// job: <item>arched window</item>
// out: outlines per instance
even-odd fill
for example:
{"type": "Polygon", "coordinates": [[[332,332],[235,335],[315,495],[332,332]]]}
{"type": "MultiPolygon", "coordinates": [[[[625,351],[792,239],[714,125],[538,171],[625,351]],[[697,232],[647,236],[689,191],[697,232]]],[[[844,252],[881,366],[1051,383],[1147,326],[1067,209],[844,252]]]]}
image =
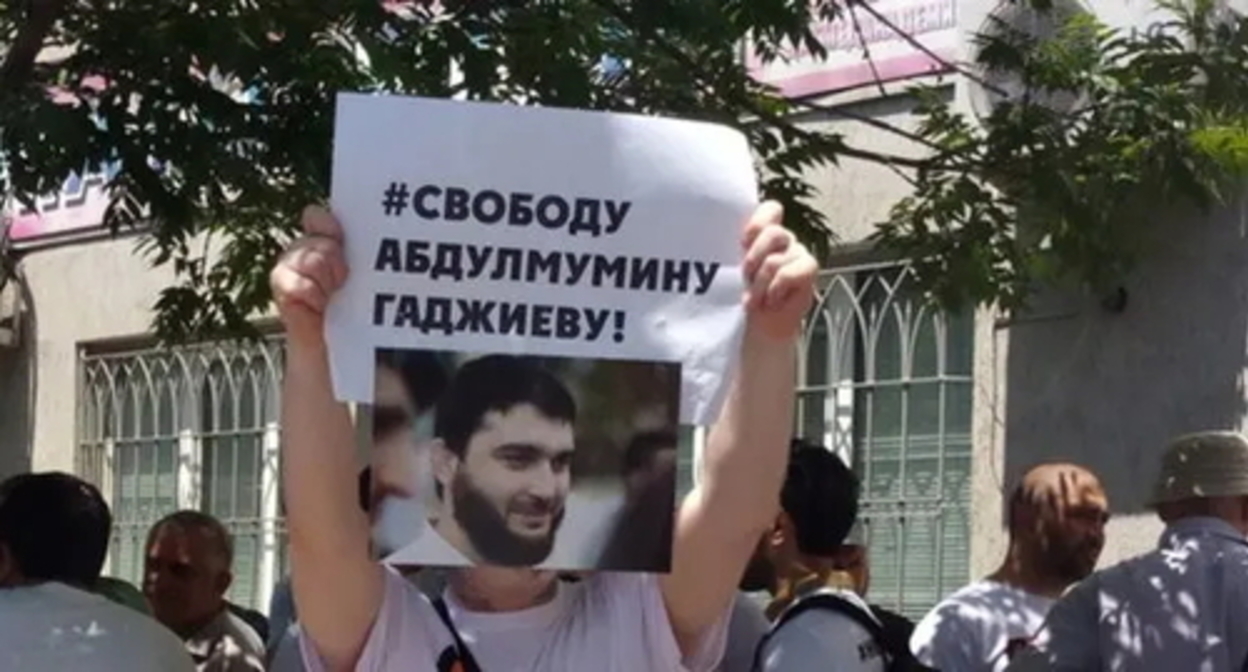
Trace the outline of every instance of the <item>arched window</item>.
{"type": "Polygon", "coordinates": [[[941,597],[969,580],[969,507],[970,499],[973,318],[969,315],[949,315],[934,310],[912,290],[908,266],[887,264],[829,269],[821,275],[819,298],[800,344],[797,434],[823,442],[851,463],[863,482],[862,516],[871,558],[871,601],[919,617],[941,597]]]}
{"type": "Polygon", "coordinates": [[[108,574],[139,584],[147,532],[158,518],[183,507],[202,510],[220,519],[234,535],[236,549],[230,600],[264,610],[274,579],[284,571],[281,526],[278,510],[277,448],[281,342],[269,341],[258,345],[223,343],[182,348],[82,353],[77,472],[96,483],[110,500],[115,522],[108,574]]]}

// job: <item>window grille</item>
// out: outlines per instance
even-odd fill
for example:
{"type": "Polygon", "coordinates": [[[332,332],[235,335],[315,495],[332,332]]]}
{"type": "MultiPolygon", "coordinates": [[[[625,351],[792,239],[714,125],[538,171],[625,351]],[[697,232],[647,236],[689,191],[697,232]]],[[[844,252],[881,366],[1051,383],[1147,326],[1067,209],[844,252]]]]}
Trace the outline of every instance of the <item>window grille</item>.
{"type": "Polygon", "coordinates": [[[821,274],[818,301],[800,342],[797,426],[799,435],[822,441],[851,464],[864,483],[861,515],[871,559],[870,601],[919,618],[944,595],[967,582],[969,575],[973,317],[938,312],[911,291],[912,272],[907,265],[880,264],[830,269],[821,274]]]}
{"type": "Polygon", "coordinates": [[[81,357],[77,469],[80,474],[97,484],[110,500],[115,522],[107,572],[119,578],[141,585],[144,546],[149,527],[161,517],[182,507],[202,510],[218,518],[231,532],[235,542],[234,579],[229,598],[236,603],[266,611],[273,583],[285,573],[284,532],[279,510],[278,459],[282,341],[268,340],[261,343],[220,343],[173,349],[151,349],[95,354],[84,351],[81,357]]]}

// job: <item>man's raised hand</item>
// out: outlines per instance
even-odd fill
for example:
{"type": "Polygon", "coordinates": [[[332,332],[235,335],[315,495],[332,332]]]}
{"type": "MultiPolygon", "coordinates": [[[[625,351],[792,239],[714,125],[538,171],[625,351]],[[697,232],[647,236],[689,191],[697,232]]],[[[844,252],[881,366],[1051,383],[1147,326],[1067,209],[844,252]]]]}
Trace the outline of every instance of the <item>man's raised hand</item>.
{"type": "Polygon", "coordinates": [[[270,284],[274,301],[285,327],[288,340],[293,344],[320,347],[324,344],[324,312],[333,294],[341,288],[347,277],[348,271],[343,250],[343,234],[340,224],[329,211],[317,206],[309,206],[303,213],[301,221],[304,234],[292,242],[280,258],[270,274],[270,284]]]}
{"type": "Polygon", "coordinates": [[[783,210],[780,204],[768,201],[759,206],[746,226],[742,241],[744,255],[743,270],[746,287],[745,298],[747,313],[750,324],[766,336],[779,340],[793,340],[800,329],[802,321],[812,305],[818,265],[813,256],[782,224],[783,210]]]}

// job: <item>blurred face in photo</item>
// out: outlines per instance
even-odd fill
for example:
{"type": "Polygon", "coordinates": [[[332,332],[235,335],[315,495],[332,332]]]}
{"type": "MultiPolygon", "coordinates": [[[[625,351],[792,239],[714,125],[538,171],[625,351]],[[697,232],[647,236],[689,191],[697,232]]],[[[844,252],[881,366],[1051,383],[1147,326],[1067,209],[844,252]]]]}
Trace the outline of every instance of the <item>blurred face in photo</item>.
{"type": "Polygon", "coordinates": [[[574,449],[574,431],[571,423],[547,417],[531,404],[520,403],[504,411],[488,411],[459,458],[443,447],[441,453],[445,459],[438,476],[453,519],[473,548],[464,550],[490,564],[509,566],[529,566],[540,564],[550,555],[565,512],[565,505],[571,485],[571,461],[574,449]]]}
{"type": "Polygon", "coordinates": [[[625,475],[625,487],[629,497],[635,497],[644,492],[647,484],[656,478],[664,478],[676,472],[678,465],[678,455],[676,445],[662,447],[648,454],[642,465],[625,475]]]}
{"type": "Polygon", "coordinates": [[[429,472],[429,454],[432,425],[431,411],[422,413],[417,407],[398,373],[390,368],[380,367],[376,370],[373,412],[373,436],[371,513],[373,520],[373,541],[378,555],[384,557],[413,542],[426,526],[427,510],[425,499],[432,491],[432,479],[429,472]]]}

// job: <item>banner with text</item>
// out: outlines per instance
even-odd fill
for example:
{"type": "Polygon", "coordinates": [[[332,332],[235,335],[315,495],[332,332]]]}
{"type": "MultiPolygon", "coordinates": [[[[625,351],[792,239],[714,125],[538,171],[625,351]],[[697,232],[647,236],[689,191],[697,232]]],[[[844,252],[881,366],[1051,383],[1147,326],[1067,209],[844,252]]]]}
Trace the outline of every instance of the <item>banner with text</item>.
{"type": "Polygon", "coordinates": [[[389,96],[342,94],[338,98],[331,205],[345,229],[350,277],[329,308],[326,328],[336,395],[346,401],[370,402],[374,391],[374,356],[377,348],[412,348],[680,363],[681,377],[681,421],[703,424],[715,419],[732,369],[743,322],[740,233],[757,200],[755,174],[746,138],[731,128],[704,123],[605,113],[389,96]]]}

